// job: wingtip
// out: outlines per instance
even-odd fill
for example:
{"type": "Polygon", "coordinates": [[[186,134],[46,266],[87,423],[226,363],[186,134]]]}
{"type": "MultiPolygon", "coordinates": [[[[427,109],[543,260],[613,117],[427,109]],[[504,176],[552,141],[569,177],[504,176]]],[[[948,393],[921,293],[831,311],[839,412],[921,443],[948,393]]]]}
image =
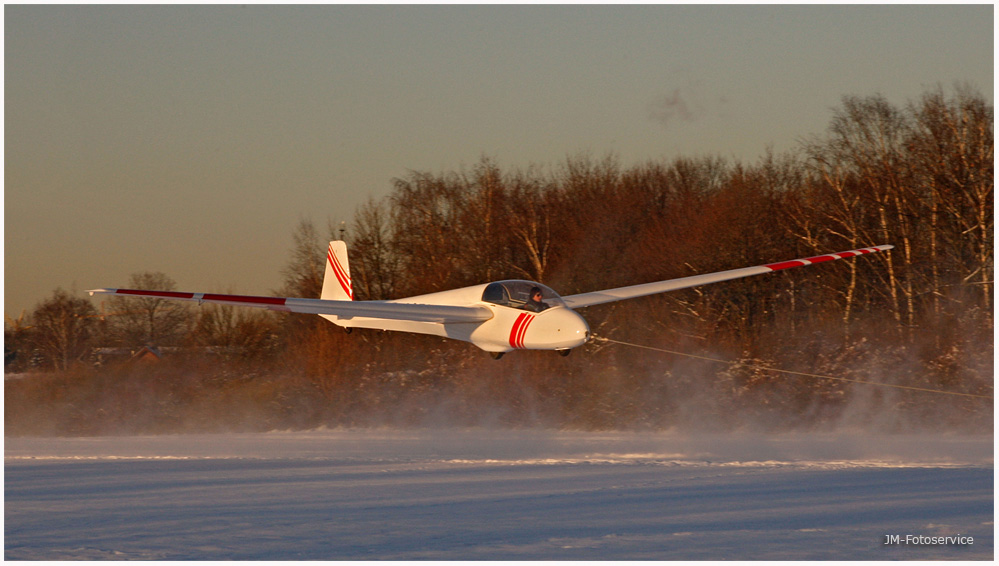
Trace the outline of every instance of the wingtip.
{"type": "Polygon", "coordinates": [[[116,292],[116,289],[102,288],[97,289],[93,289],[85,291],[91,296],[93,296],[96,294],[112,294],[116,292]]]}

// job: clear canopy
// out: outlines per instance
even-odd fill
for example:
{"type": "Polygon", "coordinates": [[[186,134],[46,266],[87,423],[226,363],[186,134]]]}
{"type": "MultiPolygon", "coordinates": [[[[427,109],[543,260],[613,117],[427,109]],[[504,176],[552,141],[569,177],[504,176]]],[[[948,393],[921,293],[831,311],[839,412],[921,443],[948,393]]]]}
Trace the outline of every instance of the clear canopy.
{"type": "Polygon", "coordinates": [[[538,283],[524,280],[507,280],[492,283],[486,286],[482,296],[482,301],[494,304],[520,309],[539,311],[549,308],[559,306],[564,308],[565,304],[557,293],[548,287],[538,283]],[[536,300],[532,300],[532,294],[540,289],[541,294],[540,305],[536,300]]]}

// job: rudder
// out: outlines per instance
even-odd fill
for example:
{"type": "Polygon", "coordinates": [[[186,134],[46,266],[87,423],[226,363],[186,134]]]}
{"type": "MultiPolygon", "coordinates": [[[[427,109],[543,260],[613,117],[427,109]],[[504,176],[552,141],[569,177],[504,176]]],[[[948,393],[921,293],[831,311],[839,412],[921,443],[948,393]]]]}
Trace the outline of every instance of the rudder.
{"type": "Polygon", "coordinates": [[[348,261],[346,243],[338,240],[330,242],[328,249],[323,286],[320,299],[343,300],[349,301],[353,299],[353,294],[348,261]]]}

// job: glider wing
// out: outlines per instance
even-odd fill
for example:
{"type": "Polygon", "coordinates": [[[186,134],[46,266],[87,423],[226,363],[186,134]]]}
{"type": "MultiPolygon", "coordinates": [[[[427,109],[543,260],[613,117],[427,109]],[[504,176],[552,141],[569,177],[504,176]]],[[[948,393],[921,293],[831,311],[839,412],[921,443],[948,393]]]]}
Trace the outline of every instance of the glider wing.
{"type": "Polygon", "coordinates": [[[467,306],[403,303],[388,301],[359,301],[269,297],[219,294],[125,289],[96,289],[87,291],[91,294],[112,294],[122,296],[145,297],[239,306],[262,308],[275,311],[333,315],[346,319],[357,317],[410,321],[444,323],[469,322],[480,322],[490,319],[493,315],[490,309],[480,306],[467,306]]]}
{"type": "Polygon", "coordinates": [[[880,245],[878,246],[768,264],[656,282],[561,297],[570,308],[578,308],[655,294],[724,281],[834,260],[847,258],[892,249],[893,245],[880,245]]]}

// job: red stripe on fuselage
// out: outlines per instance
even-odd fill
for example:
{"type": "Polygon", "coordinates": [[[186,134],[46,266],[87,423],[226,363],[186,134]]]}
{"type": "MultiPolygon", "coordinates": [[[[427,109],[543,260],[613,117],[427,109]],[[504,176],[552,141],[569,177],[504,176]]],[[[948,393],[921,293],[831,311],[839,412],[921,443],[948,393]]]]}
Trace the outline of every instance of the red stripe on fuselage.
{"type": "Polygon", "coordinates": [[[528,313],[521,313],[516,320],[511,330],[509,341],[512,348],[524,348],[524,339],[526,335],[527,328],[533,320],[534,316],[528,313]]]}
{"type": "Polygon", "coordinates": [[[526,314],[521,314],[518,318],[519,323],[516,329],[516,335],[514,339],[514,347],[518,348],[522,348],[523,344],[523,335],[527,325],[530,320],[530,316],[526,314]]]}
{"type": "Polygon", "coordinates": [[[521,327],[519,336],[518,340],[518,344],[521,349],[525,347],[524,343],[528,327],[533,321],[535,317],[532,315],[528,315],[521,327]]]}
{"type": "Polygon", "coordinates": [[[510,346],[517,349],[517,339],[520,325],[522,324],[524,318],[527,316],[526,313],[521,313],[515,321],[511,329],[509,340],[510,346]]]}

